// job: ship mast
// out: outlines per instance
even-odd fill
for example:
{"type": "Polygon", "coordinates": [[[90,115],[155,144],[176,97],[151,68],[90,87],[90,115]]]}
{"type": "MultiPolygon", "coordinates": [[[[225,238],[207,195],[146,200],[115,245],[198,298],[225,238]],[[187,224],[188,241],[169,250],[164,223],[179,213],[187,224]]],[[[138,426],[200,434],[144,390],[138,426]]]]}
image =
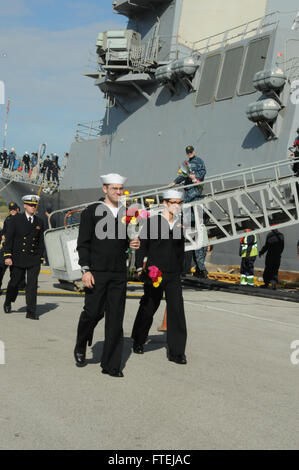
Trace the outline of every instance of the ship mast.
{"type": "Polygon", "coordinates": [[[6,117],[4,129],[3,149],[7,148],[6,147],[7,132],[8,128],[8,120],[10,105],[10,98],[8,98],[6,110],[6,117]]]}

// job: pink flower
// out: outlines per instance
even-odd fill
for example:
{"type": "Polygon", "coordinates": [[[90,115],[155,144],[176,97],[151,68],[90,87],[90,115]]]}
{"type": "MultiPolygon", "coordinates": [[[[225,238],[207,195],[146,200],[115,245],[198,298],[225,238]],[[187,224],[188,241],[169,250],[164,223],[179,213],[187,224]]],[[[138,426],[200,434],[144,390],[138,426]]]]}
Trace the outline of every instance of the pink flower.
{"type": "Polygon", "coordinates": [[[128,208],[126,213],[127,215],[127,216],[131,217],[135,217],[137,218],[139,214],[139,212],[138,208],[134,207],[129,207],[131,208],[128,208]]]}
{"type": "Polygon", "coordinates": [[[159,269],[155,266],[150,266],[149,268],[148,266],[149,276],[151,279],[155,279],[159,277],[158,275],[159,273],[159,269]]]}
{"type": "Polygon", "coordinates": [[[150,217],[150,213],[144,209],[143,209],[139,212],[139,216],[142,218],[140,219],[146,219],[150,217]]]}

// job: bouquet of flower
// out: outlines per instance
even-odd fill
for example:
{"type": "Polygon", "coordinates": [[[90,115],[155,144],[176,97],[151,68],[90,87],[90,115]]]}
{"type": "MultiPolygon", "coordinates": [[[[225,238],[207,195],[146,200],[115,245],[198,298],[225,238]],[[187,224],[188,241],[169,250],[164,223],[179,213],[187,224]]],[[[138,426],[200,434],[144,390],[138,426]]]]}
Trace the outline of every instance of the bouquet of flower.
{"type": "Polygon", "coordinates": [[[178,175],[184,177],[185,179],[190,178],[190,173],[191,175],[192,171],[189,165],[188,161],[184,161],[180,168],[178,170],[178,175]]]}
{"type": "Polygon", "coordinates": [[[126,224],[127,228],[128,237],[132,240],[138,237],[144,223],[150,216],[150,213],[144,209],[140,209],[136,207],[129,207],[126,212],[126,214],[122,219],[122,223],[126,224]]]}
{"type": "Polygon", "coordinates": [[[149,266],[148,269],[148,274],[153,283],[153,287],[157,288],[158,287],[159,287],[162,281],[162,273],[158,268],[157,266],[149,266]]]}

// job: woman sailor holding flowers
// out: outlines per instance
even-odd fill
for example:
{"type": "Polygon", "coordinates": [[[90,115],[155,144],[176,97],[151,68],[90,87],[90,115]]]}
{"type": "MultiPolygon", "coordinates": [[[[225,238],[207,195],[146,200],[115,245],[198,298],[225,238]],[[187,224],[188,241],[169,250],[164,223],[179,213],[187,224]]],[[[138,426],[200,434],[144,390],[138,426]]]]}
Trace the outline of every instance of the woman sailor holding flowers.
{"type": "Polygon", "coordinates": [[[180,364],[187,364],[185,350],[187,335],[182,290],[180,276],[183,269],[184,255],[184,238],[183,227],[179,215],[183,197],[182,192],[170,189],[163,194],[163,202],[164,208],[161,214],[152,216],[144,225],[140,234],[140,248],[136,253],[136,267],[140,277],[144,280],[144,292],[134,324],[132,334],[134,340],[133,351],[137,354],[142,354],[147,337],[153,321],[153,317],[159,306],[165,291],[167,310],[167,330],[168,360],[180,364]]]}

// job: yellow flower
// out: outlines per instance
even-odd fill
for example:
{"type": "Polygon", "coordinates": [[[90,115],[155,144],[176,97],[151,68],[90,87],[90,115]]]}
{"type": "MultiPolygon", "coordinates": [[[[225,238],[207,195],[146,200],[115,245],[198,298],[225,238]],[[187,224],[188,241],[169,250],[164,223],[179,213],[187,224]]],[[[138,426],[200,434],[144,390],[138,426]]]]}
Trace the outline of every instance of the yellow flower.
{"type": "Polygon", "coordinates": [[[136,218],[134,217],[132,217],[130,223],[132,225],[137,225],[138,222],[136,218]]]}
{"type": "Polygon", "coordinates": [[[158,282],[161,283],[162,281],[162,277],[158,277],[158,282]]]}
{"type": "Polygon", "coordinates": [[[122,223],[125,224],[126,224],[126,216],[124,216],[121,220],[122,223]]]}
{"type": "Polygon", "coordinates": [[[159,282],[155,282],[154,284],[153,282],[153,286],[156,288],[159,287],[160,283],[159,282]]]}

